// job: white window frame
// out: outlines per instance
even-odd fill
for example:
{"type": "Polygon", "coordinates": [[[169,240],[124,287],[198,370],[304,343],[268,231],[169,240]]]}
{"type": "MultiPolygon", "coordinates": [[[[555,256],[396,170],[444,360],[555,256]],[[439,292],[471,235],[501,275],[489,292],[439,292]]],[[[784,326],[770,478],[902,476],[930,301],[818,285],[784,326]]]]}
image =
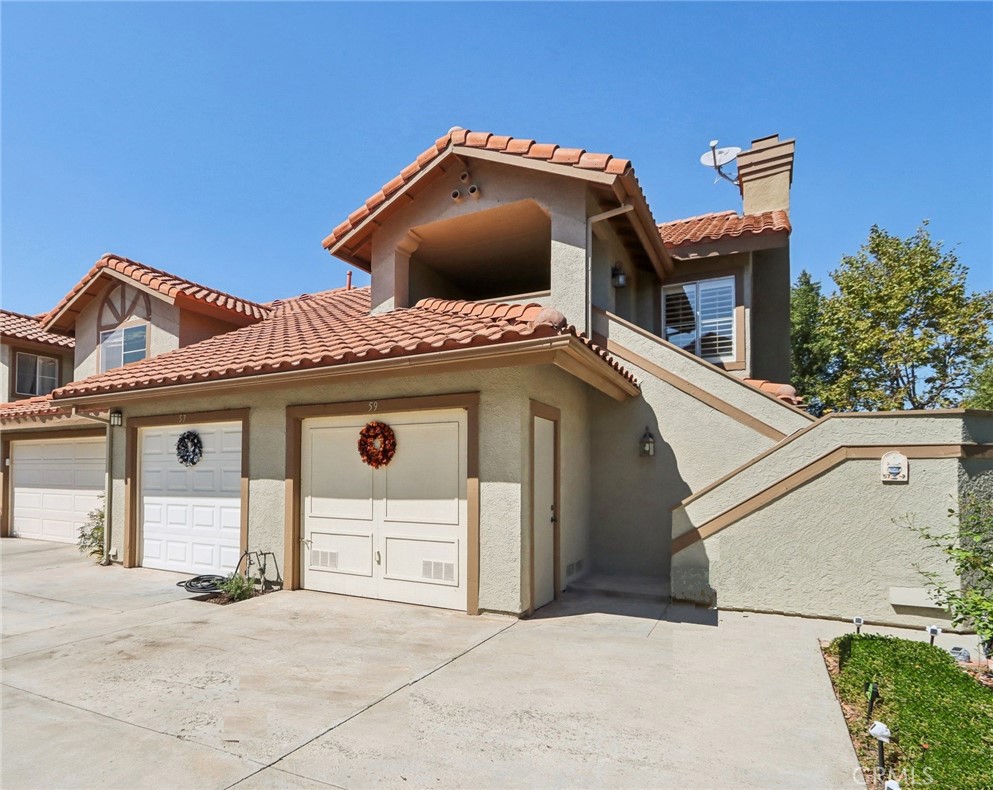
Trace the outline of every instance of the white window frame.
{"type": "Polygon", "coordinates": [[[17,351],[15,354],[15,363],[13,380],[14,394],[27,397],[33,397],[46,395],[59,386],[60,366],[60,361],[58,357],[52,357],[31,352],[25,352],[17,351]],[[51,388],[43,392],[41,382],[41,368],[40,364],[36,363],[35,375],[35,387],[37,391],[33,393],[22,392],[17,388],[19,379],[20,361],[20,357],[33,357],[39,361],[43,360],[53,362],[55,366],[54,384],[51,388]]]}
{"type": "Polygon", "coordinates": [[[102,330],[99,334],[100,362],[100,373],[109,370],[148,358],[149,336],[147,322],[124,324],[113,329],[102,330]],[[137,358],[125,359],[124,342],[125,333],[138,328],[142,329],[144,334],[144,343],[142,349],[142,356],[137,358]],[[120,335],[121,357],[120,365],[109,366],[107,362],[107,351],[108,343],[113,335],[120,335]]]}
{"type": "Polygon", "coordinates": [[[666,340],[666,293],[692,287],[695,293],[694,304],[696,327],[696,334],[693,350],[685,349],[696,356],[711,362],[730,363],[738,361],[738,355],[739,343],[743,341],[739,337],[737,317],[737,291],[736,278],[732,275],[671,284],[663,286],[661,302],[662,314],[661,333],[666,340]],[[731,293],[731,310],[730,315],[732,347],[730,353],[704,356],[701,352],[701,344],[700,289],[702,285],[716,285],[719,284],[730,285],[731,293]]]}

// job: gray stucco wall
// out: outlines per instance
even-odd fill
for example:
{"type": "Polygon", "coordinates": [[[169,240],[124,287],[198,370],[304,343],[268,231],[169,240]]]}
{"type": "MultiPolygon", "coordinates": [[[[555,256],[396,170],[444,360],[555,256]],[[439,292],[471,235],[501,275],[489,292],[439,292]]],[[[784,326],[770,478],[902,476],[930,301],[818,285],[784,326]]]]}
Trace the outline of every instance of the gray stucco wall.
{"type": "MultiPolygon", "coordinates": [[[[104,298],[110,289],[116,287],[117,283],[113,283],[108,286],[82,310],[76,320],[75,349],[75,381],[98,373],[99,314],[104,298]]],[[[154,356],[179,348],[179,309],[155,296],[149,295],[151,318],[149,325],[149,347],[148,356],[154,356]]],[[[137,290],[125,283],[126,298],[129,302],[137,290]]]]}
{"type": "MultiPolygon", "coordinates": [[[[909,521],[943,531],[950,526],[946,510],[956,502],[960,461],[956,459],[912,460],[910,478],[907,484],[883,484],[879,478],[878,460],[848,460],[792,493],[773,502],[704,541],[679,553],[683,563],[699,573],[698,583],[708,577],[719,607],[755,609],[813,616],[842,617],[862,616],[875,622],[920,626],[943,620],[941,610],[906,608],[890,604],[890,587],[921,588],[925,585],[914,564],[947,575],[943,554],[928,547],[908,526],[909,521]]],[[[679,596],[680,586],[692,583],[691,577],[680,580],[674,575],[674,594],[679,596]]]]}
{"type": "MultiPolygon", "coordinates": [[[[563,563],[588,555],[588,482],[589,456],[585,385],[556,369],[545,367],[524,367],[461,372],[431,377],[409,377],[308,385],[278,390],[249,387],[208,397],[181,397],[182,409],[195,421],[194,412],[221,409],[250,408],[249,503],[249,547],[275,553],[280,567],[284,567],[285,408],[290,405],[371,400],[478,391],[480,395],[480,608],[515,613],[524,612],[530,599],[528,583],[530,570],[526,563],[529,545],[529,462],[530,398],[539,400],[562,410],[562,497],[563,563]]],[[[120,557],[123,550],[124,478],[123,431],[116,431],[113,456],[115,481],[112,544],[120,557]]],[[[177,413],[176,398],[124,405],[125,418],[177,413]]]]}

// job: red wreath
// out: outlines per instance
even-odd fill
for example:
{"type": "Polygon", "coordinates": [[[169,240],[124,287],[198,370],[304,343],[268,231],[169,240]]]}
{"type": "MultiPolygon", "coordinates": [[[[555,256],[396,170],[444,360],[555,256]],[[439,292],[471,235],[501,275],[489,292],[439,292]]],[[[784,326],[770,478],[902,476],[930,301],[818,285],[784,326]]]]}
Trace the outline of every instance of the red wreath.
{"type": "Polygon", "coordinates": [[[358,443],[358,450],[363,462],[374,468],[378,468],[388,465],[396,453],[396,437],[392,428],[385,423],[374,421],[364,426],[360,432],[358,443]]]}

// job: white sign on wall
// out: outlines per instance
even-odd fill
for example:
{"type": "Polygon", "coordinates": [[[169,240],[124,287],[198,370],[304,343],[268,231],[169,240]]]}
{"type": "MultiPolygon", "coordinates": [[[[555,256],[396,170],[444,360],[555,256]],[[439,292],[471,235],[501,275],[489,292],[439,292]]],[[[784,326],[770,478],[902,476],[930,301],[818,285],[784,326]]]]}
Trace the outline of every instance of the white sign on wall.
{"type": "Polygon", "coordinates": [[[881,461],[881,480],[885,482],[907,482],[909,478],[909,465],[907,457],[899,452],[893,451],[883,455],[881,461]]]}

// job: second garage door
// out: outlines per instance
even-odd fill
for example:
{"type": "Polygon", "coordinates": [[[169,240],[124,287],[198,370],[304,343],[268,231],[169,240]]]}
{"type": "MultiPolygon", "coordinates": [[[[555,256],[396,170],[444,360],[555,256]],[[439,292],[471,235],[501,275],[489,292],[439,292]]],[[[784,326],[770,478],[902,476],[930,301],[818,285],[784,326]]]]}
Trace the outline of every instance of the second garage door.
{"type": "Polygon", "coordinates": [[[79,539],[79,529],[87,522],[89,513],[100,507],[105,483],[105,441],[101,438],[13,442],[11,446],[12,482],[12,532],[14,536],[74,544],[79,539]]]}
{"type": "Polygon", "coordinates": [[[241,422],[170,426],[143,429],[140,436],[142,557],[141,564],[146,567],[194,574],[229,573],[235,569],[241,554],[241,465],[242,439],[241,422]],[[180,436],[192,431],[202,443],[202,456],[196,464],[187,467],[178,459],[177,446],[180,436]]]}
{"type": "Polygon", "coordinates": [[[457,410],[376,415],[376,420],[389,424],[396,436],[396,453],[389,464],[376,470],[364,463],[357,449],[360,429],[370,420],[366,417],[315,418],[303,422],[302,451],[303,540],[301,562],[303,587],[310,589],[464,610],[467,604],[466,411],[457,410]]]}

